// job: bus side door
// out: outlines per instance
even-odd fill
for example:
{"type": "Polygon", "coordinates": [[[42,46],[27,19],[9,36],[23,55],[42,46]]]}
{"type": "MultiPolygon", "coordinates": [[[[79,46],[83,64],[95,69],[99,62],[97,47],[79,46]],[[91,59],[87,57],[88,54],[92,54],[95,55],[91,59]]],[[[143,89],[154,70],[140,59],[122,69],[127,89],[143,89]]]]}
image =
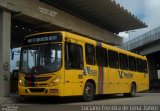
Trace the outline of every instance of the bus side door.
{"type": "Polygon", "coordinates": [[[65,42],[65,74],[64,78],[65,76],[64,85],[64,96],[81,95],[82,95],[82,87],[83,73],[83,69],[84,65],[83,60],[83,49],[81,43],[79,42],[80,41],[70,40],[70,42],[65,42]]]}

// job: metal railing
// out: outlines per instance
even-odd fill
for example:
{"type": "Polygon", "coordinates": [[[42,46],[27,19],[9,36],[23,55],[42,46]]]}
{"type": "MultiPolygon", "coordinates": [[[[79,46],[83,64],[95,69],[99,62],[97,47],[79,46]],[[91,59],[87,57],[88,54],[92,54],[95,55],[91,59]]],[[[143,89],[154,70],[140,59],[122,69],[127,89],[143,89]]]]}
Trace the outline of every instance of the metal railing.
{"type": "Polygon", "coordinates": [[[145,45],[160,39],[160,25],[159,27],[152,30],[143,34],[144,35],[141,35],[129,41],[124,43],[122,47],[124,49],[129,50],[133,50],[137,48],[145,45]]]}

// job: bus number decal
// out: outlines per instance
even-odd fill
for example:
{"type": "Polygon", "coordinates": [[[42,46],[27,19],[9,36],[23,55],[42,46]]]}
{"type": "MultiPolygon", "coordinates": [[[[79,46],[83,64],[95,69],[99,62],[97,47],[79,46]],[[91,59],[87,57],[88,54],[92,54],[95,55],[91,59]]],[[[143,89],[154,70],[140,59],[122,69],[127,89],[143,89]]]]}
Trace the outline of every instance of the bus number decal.
{"type": "Polygon", "coordinates": [[[133,74],[127,73],[122,71],[118,71],[120,79],[121,78],[125,78],[132,79],[133,78],[133,74]]]}

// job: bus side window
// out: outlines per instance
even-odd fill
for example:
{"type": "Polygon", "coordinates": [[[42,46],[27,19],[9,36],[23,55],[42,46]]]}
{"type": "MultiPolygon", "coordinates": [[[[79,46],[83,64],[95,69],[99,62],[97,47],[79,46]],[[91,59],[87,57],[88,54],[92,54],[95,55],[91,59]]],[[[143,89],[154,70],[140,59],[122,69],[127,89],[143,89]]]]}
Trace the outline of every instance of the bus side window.
{"type": "Polygon", "coordinates": [[[110,67],[113,68],[118,68],[119,67],[118,56],[118,52],[112,51],[113,50],[108,50],[109,64],[110,67]]]}
{"type": "Polygon", "coordinates": [[[90,65],[95,65],[95,49],[93,45],[89,44],[86,43],[85,46],[85,53],[86,59],[86,63],[90,65]]]}
{"type": "Polygon", "coordinates": [[[103,66],[107,67],[108,65],[108,56],[107,58],[108,53],[106,49],[101,47],[96,46],[96,57],[97,65],[99,66],[103,66]]]}
{"type": "Polygon", "coordinates": [[[81,46],[77,44],[66,42],[65,45],[65,65],[66,69],[83,69],[83,65],[84,67],[83,62],[83,55],[82,46],[81,46]]]}
{"type": "Polygon", "coordinates": [[[136,71],[136,59],[134,57],[130,56],[129,57],[129,69],[132,71],[136,71]]]}
{"type": "Polygon", "coordinates": [[[141,59],[137,59],[137,71],[139,72],[143,72],[143,67],[142,60],[141,59]]]}
{"type": "Polygon", "coordinates": [[[147,62],[145,59],[143,62],[143,71],[144,73],[148,73],[147,62]]]}
{"type": "Polygon", "coordinates": [[[119,52],[119,57],[120,65],[120,69],[127,70],[128,70],[128,56],[124,54],[120,53],[119,52]]]}

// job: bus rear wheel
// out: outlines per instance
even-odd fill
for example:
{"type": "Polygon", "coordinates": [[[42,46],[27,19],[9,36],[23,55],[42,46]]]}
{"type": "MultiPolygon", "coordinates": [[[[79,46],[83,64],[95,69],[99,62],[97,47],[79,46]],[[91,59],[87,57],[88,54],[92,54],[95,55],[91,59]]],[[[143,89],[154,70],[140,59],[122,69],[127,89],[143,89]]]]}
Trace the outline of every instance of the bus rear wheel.
{"type": "Polygon", "coordinates": [[[94,85],[90,82],[86,82],[84,89],[83,96],[83,100],[86,102],[92,101],[95,95],[95,89],[94,85]]]}
{"type": "Polygon", "coordinates": [[[123,95],[126,97],[135,97],[136,96],[137,88],[135,83],[132,83],[131,85],[131,89],[130,93],[124,93],[123,95]]]}

